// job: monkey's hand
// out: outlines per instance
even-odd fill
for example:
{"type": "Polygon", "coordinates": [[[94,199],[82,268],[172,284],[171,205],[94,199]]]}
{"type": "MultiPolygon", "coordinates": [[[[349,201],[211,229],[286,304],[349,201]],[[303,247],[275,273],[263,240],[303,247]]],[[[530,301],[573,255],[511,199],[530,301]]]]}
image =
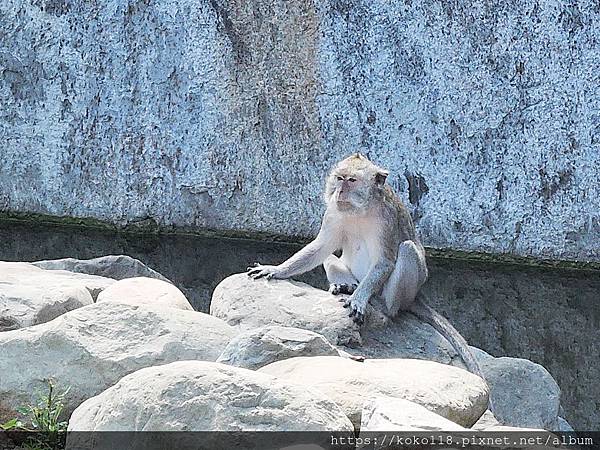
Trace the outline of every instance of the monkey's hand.
{"type": "Polygon", "coordinates": [[[354,322],[359,325],[361,325],[364,323],[366,307],[368,302],[368,299],[365,300],[360,297],[356,296],[355,293],[349,297],[345,299],[339,300],[344,302],[344,308],[350,308],[349,317],[353,317],[354,322]]]}
{"type": "Polygon", "coordinates": [[[282,270],[278,266],[268,265],[263,265],[256,263],[251,267],[247,267],[247,274],[250,278],[255,279],[264,278],[268,279],[275,278],[284,278],[279,275],[282,275],[282,270]]]}

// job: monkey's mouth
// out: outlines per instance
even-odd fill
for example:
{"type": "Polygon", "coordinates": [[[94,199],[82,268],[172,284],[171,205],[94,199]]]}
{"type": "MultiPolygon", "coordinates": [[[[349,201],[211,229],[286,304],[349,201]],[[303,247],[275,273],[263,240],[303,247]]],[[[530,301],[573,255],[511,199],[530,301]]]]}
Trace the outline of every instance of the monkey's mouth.
{"type": "Polygon", "coordinates": [[[337,200],[336,202],[336,206],[339,211],[346,211],[350,210],[354,208],[354,205],[348,200],[337,200]]]}

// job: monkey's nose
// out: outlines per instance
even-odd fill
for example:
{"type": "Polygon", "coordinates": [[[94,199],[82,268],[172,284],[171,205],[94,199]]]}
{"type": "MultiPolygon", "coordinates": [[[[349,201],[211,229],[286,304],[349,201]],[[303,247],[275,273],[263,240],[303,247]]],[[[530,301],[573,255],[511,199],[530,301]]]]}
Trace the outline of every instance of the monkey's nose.
{"type": "Polygon", "coordinates": [[[338,198],[344,199],[345,198],[348,196],[348,190],[346,189],[340,189],[338,193],[338,198]]]}

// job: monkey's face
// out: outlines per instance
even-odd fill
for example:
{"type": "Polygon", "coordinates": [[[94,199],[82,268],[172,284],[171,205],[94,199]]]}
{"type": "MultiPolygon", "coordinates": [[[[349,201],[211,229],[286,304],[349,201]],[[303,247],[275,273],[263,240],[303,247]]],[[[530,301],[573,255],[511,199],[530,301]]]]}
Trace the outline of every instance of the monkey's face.
{"type": "Polygon", "coordinates": [[[365,207],[368,200],[369,187],[364,178],[363,174],[355,172],[337,172],[332,174],[334,187],[332,198],[339,211],[347,211],[355,209],[360,209],[365,207]]]}
{"type": "Polygon", "coordinates": [[[387,172],[374,164],[365,157],[359,154],[354,155],[345,159],[338,164],[329,175],[325,192],[325,198],[327,203],[335,207],[342,212],[359,212],[368,208],[371,202],[383,186],[387,172]]]}

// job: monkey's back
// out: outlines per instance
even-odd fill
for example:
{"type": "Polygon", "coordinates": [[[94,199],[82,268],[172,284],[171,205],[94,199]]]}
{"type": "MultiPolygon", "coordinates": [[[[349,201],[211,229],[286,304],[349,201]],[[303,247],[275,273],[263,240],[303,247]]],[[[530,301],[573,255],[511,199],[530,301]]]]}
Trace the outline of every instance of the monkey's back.
{"type": "Polygon", "coordinates": [[[383,200],[384,212],[397,228],[397,232],[400,242],[411,240],[419,244],[420,244],[410,213],[396,192],[392,188],[390,185],[386,184],[383,190],[383,200]]]}

